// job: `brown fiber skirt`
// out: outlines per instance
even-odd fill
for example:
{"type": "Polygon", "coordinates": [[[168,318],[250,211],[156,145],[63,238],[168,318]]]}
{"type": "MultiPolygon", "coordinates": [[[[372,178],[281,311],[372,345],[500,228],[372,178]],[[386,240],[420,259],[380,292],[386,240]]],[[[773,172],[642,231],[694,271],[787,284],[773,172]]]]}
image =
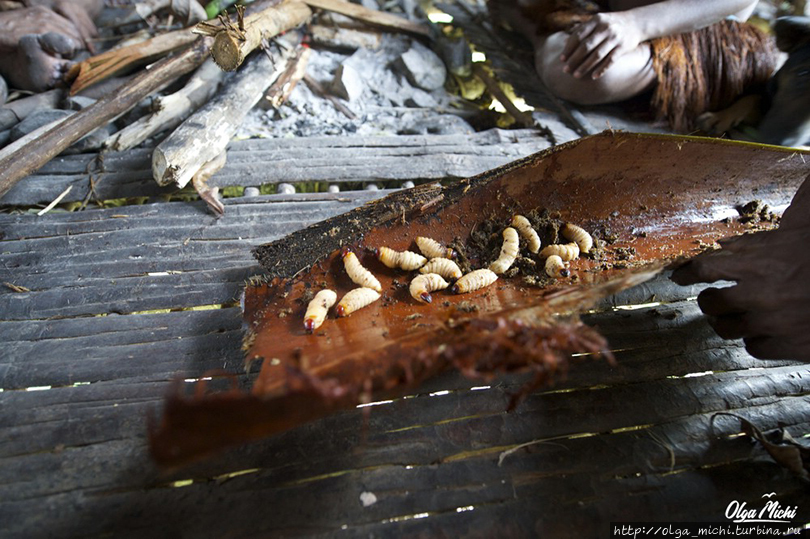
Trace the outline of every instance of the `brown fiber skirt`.
{"type": "MultiPolygon", "coordinates": [[[[778,57],[775,41],[770,35],[750,24],[726,20],[696,31],[651,40],[653,66],[658,83],[653,92],[650,105],[658,120],[666,120],[676,132],[687,132],[693,130],[698,116],[704,112],[719,110],[729,106],[744,93],[761,90],[775,69],[778,57]]],[[[540,35],[563,31],[604,9],[604,2],[597,3],[581,0],[559,0],[539,3],[531,8],[518,8],[515,0],[489,0],[489,8],[494,18],[499,19],[505,9],[519,9],[522,16],[532,21],[540,35]]]]}

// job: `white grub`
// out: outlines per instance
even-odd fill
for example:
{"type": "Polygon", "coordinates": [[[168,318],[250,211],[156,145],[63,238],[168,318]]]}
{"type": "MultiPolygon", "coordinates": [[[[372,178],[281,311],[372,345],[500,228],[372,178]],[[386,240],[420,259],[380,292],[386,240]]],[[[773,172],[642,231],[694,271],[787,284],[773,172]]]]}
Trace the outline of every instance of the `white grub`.
{"type": "Polygon", "coordinates": [[[581,227],[567,222],[561,230],[563,237],[576,243],[582,253],[588,253],[593,246],[593,240],[591,235],[581,227]]]}
{"type": "Polygon", "coordinates": [[[497,274],[501,274],[507,271],[514,262],[517,256],[519,248],[519,237],[517,232],[513,227],[508,227],[502,232],[503,242],[499,257],[496,261],[491,264],[489,269],[497,274]]]}
{"type": "Polygon", "coordinates": [[[409,289],[411,296],[415,299],[422,302],[431,303],[432,299],[430,292],[447,288],[450,285],[443,279],[441,275],[434,273],[427,273],[416,276],[411,282],[409,289]]]}
{"type": "Polygon", "coordinates": [[[495,282],[498,278],[497,274],[488,269],[480,269],[471,272],[465,275],[458,280],[451,290],[455,293],[467,293],[475,291],[490,285],[495,282]]]}
{"type": "Polygon", "coordinates": [[[420,268],[427,262],[426,258],[414,252],[408,251],[399,252],[387,247],[381,247],[375,251],[378,258],[385,266],[392,268],[398,268],[408,271],[412,271],[420,268]]]}
{"type": "Polygon", "coordinates": [[[455,262],[449,259],[437,257],[438,258],[432,258],[427,264],[420,268],[420,273],[437,273],[445,279],[452,280],[456,280],[462,276],[462,271],[455,262]]]}
{"type": "Polygon", "coordinates": [[[356,255],[351,251],[346,251],[343,256],[344,267],[349,277],[355,284],[381,292],[382,288],[380,283],[372,273],[363,267],[356,255]]]}
{"type": "Polygon", "coordinates": [[[546,259],[545,266],[545,271],[547,275],[553,278],[568,277],[570,274],[566,264],[559,255],[551,255],[546,259]]]}
{"type": "Polygon", "coordinates": [[[541,246],[541,241],[537,232],[531,225],[530,221],[524,216],[515,214],[512,219],[511,224],[527,242],[527,245],[530,252],[536,254],[539,250],[541,246]]]}
{"type": "Polygon", "coordinates": [[[444,247],[438,242],[430,238],[418,236],[415,241],[420,251],[428,258],[455,258],[455,254],[451,248],[444,247]]]}
{"type": "Polygon", "coordinates": [[[367,306],[377,300],[382,296],[374,289],[364,287],[360,287],[352,290],[345,294],[336,308],[336,315],[339,317],[347,316],[360,309],[367,306]]]}
{"type": "Polygon", "coordinates": [[[561,244],[547,245],[540,253],[540,258],[546,258],[553,255],[557,255],[564,261],[570,261],[578,258],[580,251],[578,244],[573,242],[566,244],[561,244]]]}
{"type": "Polygon", "coordinates": [[[304,319],[304,326],[307,331],[311,333],[316,329],[322,325],[327,315],[328,311],[335,303],[337,299],[336,291],[325,289],[317,293],[316,295],[308,304],[304,319]]]}

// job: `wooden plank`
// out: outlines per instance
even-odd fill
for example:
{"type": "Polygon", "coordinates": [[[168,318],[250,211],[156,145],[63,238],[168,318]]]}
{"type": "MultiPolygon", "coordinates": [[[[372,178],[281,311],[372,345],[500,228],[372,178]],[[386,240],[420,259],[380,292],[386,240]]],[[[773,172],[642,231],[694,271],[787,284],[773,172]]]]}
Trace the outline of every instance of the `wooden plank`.
{"type": "MultiPolygon", "coordinates": [[[[73,408],[51,417],[51,425],[65,425],[64,416],[78,423],[83,416],[96,416],[84,438],[100,440],[87,446],[68,447],[0,460],[0,498],[13,505],[20,516],[14,523],[39,520],[43,513],[32,510],[45,499],[55,506],[70,507],[84,491],[92,520],[84,512],[62,524],[71,530],[86,526],[85,534],[101,533],[115,526],[137,525],[141,529],[217,529],[215,521],[200,520],[199,508],[214,503],[217,517],[243,523],[239,531],[326,532],[343,524],[359,531],[373,525],[390,531],[413,515],[427,513],[426,519],[472,505],[477,509],[534,500],[533,519],[541,518],[548,507],[565,507],[583,499],[572,513],[581,514],[590,507],[624,508],[631,514],[663,501],[662,511],[679,499],[687,517],[696,513],[681,489],[666,492],[684,473],[703,477],[717,466],[731,466],[741,473],[734,460],[762,455],[746,440],[738,439],[717,443],[739,429],[733,422],[721,421],[714,432],[707,428],[710,413],[694,416],[687,402],[682,423],[667,421],[643,431],[634,430],[558,440],[527,447],[497,465],[500,444],[511,439],[530,441],[499,420],[482,430],[474,421],[453,426],[453,435],[425,435],[418,446],[409,446],[406,439],[394,441],[399,451],[379,451],[374,439],[362,441],[360,411],[326,419],[316,428],[305,427],[259,445],[263,448],[231,457],[231,470],[248,472],[228,480],[184,472],[161,478],[137,453],[144,448],[104,434],[120,435],[133,426],[125,415],[104,420],[99,414],[120,414],[110,407],[91,406],[73,397],[73,408]],[[46,485],[19,481],[31,470],[31,461],[40,469],[60,470],[46,485]],[[268,502],[273,499],[271,519],[246,518],[268,502]],[[379,503],[364,508],[358,501],[361,491],[375,492],[379,503]],[[194,477],[195,483],[183,488],[165,488],[176,478],[194,477]],[[120,456],[135,449],[137,455],[122,469],[120,456]],[[678,474],[671,474],[673,458],[666,446],[674,450],[678,474]],[[105,473],[86,474],[88,464],[105,473]],[[469,456],[459,458],[459,449],[469,448],[469,456]],[[634,477],[638,470],[646,474],[642,482],[634,477]],[[650,493],[650,483],[662,485],[650,493]]],[[[779,405],[757,403],[751,416],[766,428],[775,426],[781,418],[802,429],[808,428],[808,404],[800,396],[779,405]]],[[[547,433],[534,414],[521,422],[535,427],[528,432],[531,437],[547,433]]],[[[640,409],[650,395],[656,403],[669,400],[651,393],[626,405],[640,409]]],[[[375,423],[376,412],[367,431],[373,435],[383,426],[375,423]]],[[[136,401],[122,409],[130,410],[147,405],[136,401]]],[[[761,488],[761,483],[751,482],[745,492],[761,488]]],[[[521,411],[501,416],[507,420],[523,415],[521,411]]],[[[131,393],[121,393],[119,400],[127,402],[131,393]]],[[[785,478],[783,485],[800,484],[785,478]]]]}
{"type": "Polygon", "coordinates": [[[94,383],[99,381],[141,378],[165,382],[177,376],[198,377],[210,371],[223,369],[237,373],[243,370],[241,315],[239,308],[116,316],[39,321],[0,322],[0,332],[6,339],[5,353],[0,360],[0,384],[5,390],[45,386],[69,386],[76,383],[94,383]]]}
{"type": "Polygon", "coordinates": [[[304,193],[293,195],[270,195],[251,197],[228,198],[223,201],[228,210],[223,219],[218,220],[206,212],[204,203],[183,203],[130,205],[100,210],[73,212],[52,211],[45,218],[37,216],[33,213],[0,215],[0,225],[5,243],[11,246],[10,241],[118,231],[122,228],[161,229],[166,226],[190,229],[189,237],[199,230],[208,227],[215,229],[217,224],[224,224],[230,227],[242,227],[246,230],[251,230],[256,221],[286,223],[305,220],[320,220],[325,216],[344,212],[366,202],[376,199],[396,191],[394,189],[373,191],[353,191],[341,193],[304,193]]]}
{"type": "Polygon", "coordinates": [[[270,204],[240,199],[229,200],[226,216],[221,221],[202,213],[202,204],[164,204],[159,206],[132,206],[70,214],[54,213],[42,218],[31,215],[0,215],[0,226],[4,231],[3,250],[0,256],[0,281],[26,287],[32,291],[20,294],[3,287],[0,291],[0,318],[7,320],[40,319],[57,316],[80,316],[185,307],[233,302],[240,294],[242,285],[247,278],[261,272],[250,254],[251,247],[283,236],[308,224],[348,210],[369,200],[386,195],[385,190],[332,197],[320,202],[282,202],[270,204]],[[123,221],[115,215],[128,215],[123,221]]]}
{"type": "Polygon", "coordinates": [[[247,248],[282,222],[292,227],[324,212],[344,210],[379,195],[363,193],[347,201],[293,202],[308,197],[271,198],[278,201],[232,200],[222,223],[204,216],[200,205],[164,204],[46,215],[0,215],[2,278],[21,279],[33,271],[35,282],[56,286],[28,294],[0,293],[0,319],[15,313],[21,320],[1,322],[0,391],[0,516],[5,536],[225,536],[330,536],[463,535],[487,537],[504,535],[599,536],[607,522],[619,516],[634,520],[720,518],[727,502],[739,496],[758,503],[764,486],[800,506],[806,520],[810,506],[799,502],[803,486],[769,462],[758,447],[736,436],[740,425],[727,417],[711,423],[713,413],[730,409],[768,430],[784,423],[797,438],[810,429],[809,366],[790,362],[761,362],[749,357],[737,342],[728,343],[713,335],[693,299],[701,287],[679,288],[660,278],[600,306],[586,321],[601,328],[616,351],[618,367],[590,360],[573,366],[566,380],[531,395],[514,413],[504,412],[508,399],[527,379],[518,375],[485,382],[450,373],[424,385],[417,394],[365,409],[340,413],[168,475],[155,469],[148,456],[145,417],[159,409],[169,381],[176,376],[198,378],[215,368],[241,373],[241,318],[238,308],[129,315],[108,314],[147,305],[188,306],[235,299],[244,276],[257,269],[247,248]],[[138,233],[147,240],[135,250],[120,245],[138,233]],[[378,502],[364,508],[360,493],[374,492],[378,502]],[[173,268],[183,274],[145,275],[173,268]],[[51,390],[23,391],[33,386],[52,386],[51,390]],[[98,251],[97,269],[87,251],[98,251]],[[653,298],[663,304],[638,308],[653,298]],[[516,450],[498,464],[502,451],[516,450]],[[128,213],[126,221],[111,215],[128,213]]]}
{"type": "MultiPolygon", "coordinates": [[[[304,139],[259,139],[233,142],[228,151],[228,164],[209,181],[212,186],[244,186],[283,182],[311,181],[356,182],[460,178],[474,175],[549,147],[550,143],[534,130],[511,132],[491,131],[466,135],[388,136],[374,137],[316,137],[304,139]]],[[[69,185],[73,186],[66,202],[85,199],[90,189],[89,172],[93,172],[96,196],[103,199],[158,195],[172,191],[157,186],[151,178],[151,156],[148,150],[139,149],[126,152],[104,154],[103,165],[95,161],[95,155],[66,156],[53,161],[9,191],[1,200],[6,205],[29,205],[49,202],[69,185]]]]}

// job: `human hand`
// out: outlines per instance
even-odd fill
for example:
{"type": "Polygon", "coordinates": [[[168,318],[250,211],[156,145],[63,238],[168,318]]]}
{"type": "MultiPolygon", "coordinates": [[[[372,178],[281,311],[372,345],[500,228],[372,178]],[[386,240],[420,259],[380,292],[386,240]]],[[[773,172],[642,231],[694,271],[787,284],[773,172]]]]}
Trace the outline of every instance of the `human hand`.
{"type": "Polygon", "coordinates": [[[783,217],[779,230],[746,235],[721,242],[722,250],[699,256],[674,272],[672,280],[681,285],[722,280],[736,281],[736,285],[725,288],[708,288],[698,296],[698,305],[708,315],[710,324],[721,337],[729,339],[742,338],[749,353],[761,359],[797,359],[810,362],[810,252],[805,247],[810,240],[810,179],[807,179],[783,217]]]}
{"type": "Polygon", "coordinates": [[[572,29],[561,56],[561,61],[565,63],[563,71],[571,74],[576,78],[589,76],[594,79],[600,78],[619,57],[635,49],[643,40],[643,36],[637,24],[629,12],[609,12],[596,14],[588,21],[578,24],[572,29]]]}

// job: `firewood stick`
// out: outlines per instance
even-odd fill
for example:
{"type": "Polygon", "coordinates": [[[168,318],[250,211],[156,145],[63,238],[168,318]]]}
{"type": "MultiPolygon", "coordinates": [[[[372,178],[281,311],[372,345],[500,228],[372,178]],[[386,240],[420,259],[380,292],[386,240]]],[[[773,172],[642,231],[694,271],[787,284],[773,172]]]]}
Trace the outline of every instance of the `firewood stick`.
{"type": "Polygon", "coordinates": [[[175,128],[190,114],[209,100],[213,96],[224,76],[224,72],[216,66],[213,60],[209,59],[200,67],[190,79],[185,87],[170,95],[158,97],[155,103],[155,112],[141,118],[109,137],[104,146],[115,151],[122,151],[132,148],[147,138],[162,131],[175,128]]]}
{"type": "Polygon", "coordinates": [[[74,95],[84,89],[100,81],[113,76],[135,65],[148,62],[179,48],[194,42],[198,38],[187,29],[182,29],[160,35],[145,41],[128,46],[111,50],[89,58],[73,66],[67,75],[68,79],[74,78],[69,92],[74,95]]]}
{"type": "Polygon", "coordinates": [[[109,122],[132,108],[145,97],[168,82],[177,78],[201,65],[205,59],[211,40],[207,38],[199,38],[196,43],[183,52],[173,57],[163,59],[138,75],[125,87],[119,92],[109,95],[90,106],[65,119],[58,125],[50,129],[36,140],[0,160],[0,198],[4,195],[16,182],[30,174],[78,140],[96,128],[109,122]]]}
{"type": "Polygon", "coordinates": [[[288,61],[288,67],[274,83],[268,88],[259,104],[265,110],[271,107],[276,108],[280,107],[288,99],[298,82],[304,77],[308,63],[312,50],[308,47],[300,47],[300,53],[288,61]]]}
{"type": "Polygon", "coordinates": [[[239,67],[248,55],[260,45],[263,38],[270,38],[290,29],[304,24],[310,17],[312,12],[305,4],[297,1],[287,1],[276,6],[272,6],[252,15],[242,18],[244,12],[239,11],[239,23],[235,24],[227,21],[222,26],[216,27],[207,23],[200,23],[193,32],[215,37],[211,52],[216,63],[225,71],[234,71],[239,67]]]}
{"type": "Polygon", "coordinates": [[[282,54],[280,58],[270,59],[267,55],[259,53],[254,55],[220,92],[217,96],[192,115],[154,150],[152,165],[153,176],[157,183],[163,186],[171,184],[179,188],[184,187],[203,165],[224,151],[246,115],[260,99],[265,91],[285,69],[290,53],[282,54]]]}
{"type": "Polygon", "coordinates": [[[317,8],[342,14],[355,19],[392,30],[405,31],[424,36],[429,36],[430,32],[428,26],[413,22],[400,16],[366,8],[360,5],[351,3],[344,0],[302,0],[312,8],[317,8]]]}

